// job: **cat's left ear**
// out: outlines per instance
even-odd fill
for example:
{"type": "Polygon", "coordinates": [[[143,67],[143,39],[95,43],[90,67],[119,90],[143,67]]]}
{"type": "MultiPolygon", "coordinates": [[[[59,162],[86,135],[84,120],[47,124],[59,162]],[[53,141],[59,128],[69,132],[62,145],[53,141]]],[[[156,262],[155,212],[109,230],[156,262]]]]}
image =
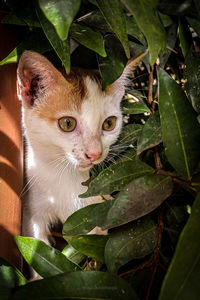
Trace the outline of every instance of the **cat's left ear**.
{"type": "Polygon", "coordinates": [[[146,51],[139,55],[130,59],[127,63],[127,64],[121,76],[114,82],[108,86],[107,86],[105,90],[106,94],[109,94],[115,96],[115,95],[121,100],[125,92],[125,87],[127,86],[128,82],[128,78],[133,70],[136,68],[141,60],[148,52],[148,50],[146,50],[146,51]]]}
{"type": "Polygon", "coordinates": [[[22,102],[23,106],[29,108],[43,101],[49,92],[50,93],[53,89],[58,79],[62,77],[55,67],[49,62],[47,58],[38,53],[31,51],[25,51],[22,55],[20,59],[17,71],[17,91],[18,97],[22,102]]]}

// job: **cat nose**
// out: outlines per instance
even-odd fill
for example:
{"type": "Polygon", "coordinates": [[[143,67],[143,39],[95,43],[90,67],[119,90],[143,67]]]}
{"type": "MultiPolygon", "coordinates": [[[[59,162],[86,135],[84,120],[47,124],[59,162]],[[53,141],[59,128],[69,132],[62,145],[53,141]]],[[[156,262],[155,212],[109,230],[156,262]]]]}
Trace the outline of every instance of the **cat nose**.
{"type": "Polygon", "coordinates": [[[102,153],[101,151],[97,152],[89,152],[85,153],[86,158],[89,159],[90,159],[91,162],[93,162],[97,160],[97,159],[101,157],[102,153]]]}

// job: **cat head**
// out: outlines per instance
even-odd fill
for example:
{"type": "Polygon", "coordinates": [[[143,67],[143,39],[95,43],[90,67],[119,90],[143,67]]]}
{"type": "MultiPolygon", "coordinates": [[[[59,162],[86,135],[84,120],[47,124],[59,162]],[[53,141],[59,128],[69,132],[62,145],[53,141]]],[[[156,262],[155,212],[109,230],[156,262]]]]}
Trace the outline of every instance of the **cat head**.
{"type": "Polygon", "coordinates": [[[43,160],[50,161],[59,156],[81,170],[85,170],[93,165],[101,162],[108,154],[110,146],[116,141],[120,133],[122,126],[122,115],[120,109],[120,103],[124,94],[126,82],[131,69],[135,66],[144,54],[131,61],[126,67],[122,75],[111,85],[107,87],[103,92],[101,88],[100,77],[98,71],[88,71],[77,68],[72,69],[70,73],[63,76],[45,57],[35,52],[25,51],[20,60],[17,72],[17,86],[18,96],[22,103],[24,110],[24,121],[26,133],[29,142],[33,149],[43,160]]]}

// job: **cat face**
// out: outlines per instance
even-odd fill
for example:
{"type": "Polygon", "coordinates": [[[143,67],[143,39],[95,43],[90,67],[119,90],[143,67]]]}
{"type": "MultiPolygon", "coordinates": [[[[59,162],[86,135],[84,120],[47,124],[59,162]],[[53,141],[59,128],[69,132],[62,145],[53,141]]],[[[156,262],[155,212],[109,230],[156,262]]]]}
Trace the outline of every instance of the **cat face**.
{"type": "Polygon", "coordinates": [[[92,70],[91,72],[79,69],[74,69],[64,77],[46,58],[35,52],[27,51],[22,55],[18,69],[18,97],[22,102],[24,109],[24,120],[26,133],[28,140],[34,151],[40,156],[42,160],[50,162],[56,160],[59,155],[72,166],[81,170],[85,170],[91,168],[93,164],[99,164],[108,154],[110,146],[116,141],[120,133],[122,125],[122,115],[120,109],[120,102],[124,93],[124,87],[126,75],[124,71],[122,75],[115,83],[108,87],[106,91],[102,92],[98,74],[92,70]]]}
{"type": "Polygon", "coordinates": [[[36,53],[31,52],[26,52],[24,57],[22,57],[18,70],[18,95],[22,102],[24,109],[24,120],[26,132],[30,144],[35,151],[43,153],[43,160],[53,160],[59,155],[66,159],[71,165],[82,170],[91,168],[93,164],[99,164],[108,154],[110,145],[114,143],[119,135],[122,125],[122,117],[120,109],[120,103],[122,96],[102,91],[96,73],[91,73],[77,69],[73,71],[65,78],[43,57],[36,53]]]}

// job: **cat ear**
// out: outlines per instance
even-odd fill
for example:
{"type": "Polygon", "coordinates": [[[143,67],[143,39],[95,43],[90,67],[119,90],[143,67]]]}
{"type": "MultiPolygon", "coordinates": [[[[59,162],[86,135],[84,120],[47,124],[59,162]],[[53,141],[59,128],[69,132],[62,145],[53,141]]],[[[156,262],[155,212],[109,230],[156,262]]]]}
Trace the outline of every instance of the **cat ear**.
{"type": "Polygon", "coordinates": [[[134,69],[139,63],[144,56],[148,53],[148,50],[146,50],[146,51],[139,55],[135,57],[134,57],[128,61],[126,66],[121,76],[114,82],[108,86],[106,87],[105,92],[108,94],[112,95],[116,95],[121,100],[125,92],[125,87],[126,87],[129,80],[128,79],[131,73],[134,69]]]}
{"type": "Polygon", "coordinates": [[[45,97],[52,89],[53,84],[58,80],[59,73],[53,65],[43,56],[38,53],[31,51],[25,51],[22,55],[18,65],[17,74],[17,89],[18,99],[22,100],[22,104],[26,107],[31,107],[37,103],[41,102],[45,97]]]}

